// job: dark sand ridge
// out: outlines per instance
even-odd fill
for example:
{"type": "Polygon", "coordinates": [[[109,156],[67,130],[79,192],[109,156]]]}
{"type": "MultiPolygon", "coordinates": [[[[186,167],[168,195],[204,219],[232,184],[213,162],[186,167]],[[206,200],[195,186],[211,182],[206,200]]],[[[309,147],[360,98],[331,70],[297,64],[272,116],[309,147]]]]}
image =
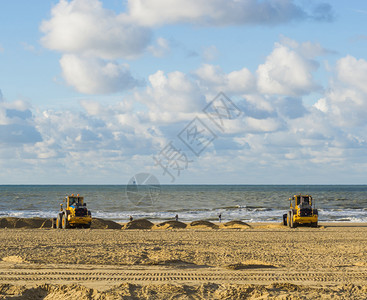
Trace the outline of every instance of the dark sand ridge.
{"type": "MultiPolygon", "coordinates": [[[[146,219],[142,219],[134,220],[123,225],[110,220],[108,220],[97,218],[93,218],[91,228],[94,229],[122,229],[126,230],[131,229],[149,230],[176,229],[217,229],[221,228],[226,229],[244,229],[251,228],[251,226],[241,221],[232,221],[218,225],[208,221],[202,220],[194,221],[189,224],[186,224],[182,222],[173,220],[167,221],[157,224],[155,224],[146,219]]],[[[3,218],[0,218],[0,228],[26,228],[24,229],[51,228],[52,223],[51,219],[45,218],[28,218],[7,217],[3,218]]]]}
{"type": "Polygon", "coordinates": [[[123,229],[151,229],[154,225],[153,223],[148,220],[144,219],[140,219],[138,220],[134,220],[127,223],[121,228],[123,229]]]}
{"type": "Polygon", "coordinates": [[[172,220],[170,221],[163,222],[159,224],[157,224],[151,229],[185,229],[187,226],[188,225],[184,223],[179,221],[172,220]]]}
{"type": "Polygon", "coordinates": [[[199,221],[194,221],[190,223],[188,227],[191,228],[203,228],[207,229],[208,228],[217,229],[219,228],[218,225],[215,224],[211,222],[203,220],[197,220],[199,221]]]}
{"type": "MultiPolygon", "coordinates": [[[[8,217],[0,218],[0,228],[9,228],[7,229],[16,228],[34,229],[41,228],[51,228],[52,223],[51,219],[45,218],[24,218],[8,217]]],[[[93,221],[91,227],[93,229],[121,229],[122,225],[112,221],[97,218],[93,218],[93,221]]]]}
{"type": "Polygon", "coordinates": [[[243,229],[250,228],[252,227],[248,224],[244,222],[235,220],[234,221],[230,221],[226,223],[223,224],[224,229],[225,228],[236,229],[243,229]]]}
{"type": "Polygon", "coordinates": [[[245,222],[239,221],[231,221],[226,223],[220,224],[215,224],[211,222],[204,220],[200,220],[191,222],[190,224],[186,224],[182,222],[173,220],[167,221],[157,224],[155,224],[145,219],[141,219],[137,220],[134,220],[123,225],[121,229],[139,229],[148,230],[171,229],[247,229],[252,227],[245,222]]]}
{"type": "Polygon", "coordinates": [[[51,226],[51,219],[41,218],[24,218],[10,217],[6,217],[4,218],[0,218],[0,228],[50,228],[51,226]]]}

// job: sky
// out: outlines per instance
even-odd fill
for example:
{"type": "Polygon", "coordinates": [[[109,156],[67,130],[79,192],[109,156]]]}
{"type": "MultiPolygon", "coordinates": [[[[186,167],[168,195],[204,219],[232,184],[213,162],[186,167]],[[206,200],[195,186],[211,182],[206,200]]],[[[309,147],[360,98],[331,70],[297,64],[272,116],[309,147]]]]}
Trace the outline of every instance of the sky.
{"type": "Polygon", "coordinates": [[[51,1],[3,0],[0,6],[0,184],[125,184],[138,173],[152,174],[163,184],[367,184],[367,1],[257,0],[58,0],[51,1]]]}

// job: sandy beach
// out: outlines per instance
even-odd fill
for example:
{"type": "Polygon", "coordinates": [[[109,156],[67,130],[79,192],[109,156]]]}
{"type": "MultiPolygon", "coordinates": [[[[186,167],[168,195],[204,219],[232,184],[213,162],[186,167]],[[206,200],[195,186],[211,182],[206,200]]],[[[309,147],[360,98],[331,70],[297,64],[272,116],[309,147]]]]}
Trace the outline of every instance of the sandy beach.
{"type": "Polygon", "coordinates": [[[224,224],[200,222],[181,228],[174,221],[164,224],[154,224],[151,229],[127,229],[126,225],[120,229],[80,229],[64,230],[45,228],[0,228],[0,299],[180,299],[360,299],[365,299],[367,294],[367,224],[337,223],[320,224],[319,228],[300,227],[293,230],[279,224],[250,224],[240,223],[224,224]]]}

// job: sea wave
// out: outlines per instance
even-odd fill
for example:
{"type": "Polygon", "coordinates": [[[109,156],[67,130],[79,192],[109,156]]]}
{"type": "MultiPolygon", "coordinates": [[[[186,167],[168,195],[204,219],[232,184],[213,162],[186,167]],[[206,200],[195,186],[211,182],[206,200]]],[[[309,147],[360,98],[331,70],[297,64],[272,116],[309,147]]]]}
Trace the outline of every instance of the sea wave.
{"type": "MultiPolygon", "coordinates": [[[[146,218],[157,222],[174,219],[177,213],[180,221],[190,222],[196,220],[201,220],[218,221],[220,215],[223,222],[234,220],[241,220],[247,222],[281,222],[283,214],[287,212],[286,210],[261,209],[251,210],[240,208],[236,209],[220,208],[209,210],[161,211],[145,212],[137,210],[121,211],[108,211],[100,210],[92,211],[92,217],[101,218],[113,220],[117,222],[127,222],[131,216],[135,219],[146,218]]],[[[337,210],[319,209],[319,221],[324,222],[367,222],[367,211],[363,209],[353,209],[337,210]]],[[[15,210],[4,210],[0,212],[0,217],[21,217],[25,218],[38,217],[49,218],[56,217],[57,211],[15,210]]]]}

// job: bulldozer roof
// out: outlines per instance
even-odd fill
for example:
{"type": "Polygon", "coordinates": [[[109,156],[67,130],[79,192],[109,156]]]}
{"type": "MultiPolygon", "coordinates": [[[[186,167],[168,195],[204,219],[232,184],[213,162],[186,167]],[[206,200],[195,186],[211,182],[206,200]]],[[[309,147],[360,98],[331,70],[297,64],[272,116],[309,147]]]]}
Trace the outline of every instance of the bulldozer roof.
{"type": "Polygon", "coordinates": [[[84,197],[83,196],[79,196],[79,194],[77,195],[72,194],[72,195],[65,196],[67,197],[65,198],[72,199],[70,198],[77,199],[84,199],[84,197]]]}

